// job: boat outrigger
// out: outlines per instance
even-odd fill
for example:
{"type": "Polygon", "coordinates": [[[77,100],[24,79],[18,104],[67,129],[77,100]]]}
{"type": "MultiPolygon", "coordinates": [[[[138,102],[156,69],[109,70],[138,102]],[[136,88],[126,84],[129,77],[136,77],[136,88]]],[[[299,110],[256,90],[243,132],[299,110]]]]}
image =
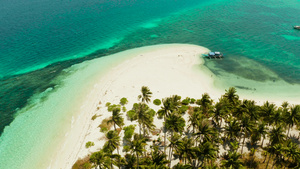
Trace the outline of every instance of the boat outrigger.
{"type": "Polygon", "coordinates": [[[300,26],[294,26],[294,29],[300,30],[300,26]]]}
{"type": "Polygon", "coordinates": [[[210,59],[215,58],[223,58],[223,54],[220,52],[217,51],[213,52],[209,52],[207,56],[206,54],[205,56],[210,59]]]}

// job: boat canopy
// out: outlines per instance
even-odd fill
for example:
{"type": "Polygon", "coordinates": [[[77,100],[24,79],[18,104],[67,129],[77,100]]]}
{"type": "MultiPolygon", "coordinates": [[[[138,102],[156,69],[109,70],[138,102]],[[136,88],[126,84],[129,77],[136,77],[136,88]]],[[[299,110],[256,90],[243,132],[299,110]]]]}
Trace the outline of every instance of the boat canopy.
{"type": "Polygon", "coordinates": [[[215,52],[209,52],[209,56],[210,55],[214,56],[215,54],[215,52]]]}
{"type": "Polygon", "coordinates": [[[218,52],[213,52],[217,55],[220,55],[222,53],[218,52]]]}

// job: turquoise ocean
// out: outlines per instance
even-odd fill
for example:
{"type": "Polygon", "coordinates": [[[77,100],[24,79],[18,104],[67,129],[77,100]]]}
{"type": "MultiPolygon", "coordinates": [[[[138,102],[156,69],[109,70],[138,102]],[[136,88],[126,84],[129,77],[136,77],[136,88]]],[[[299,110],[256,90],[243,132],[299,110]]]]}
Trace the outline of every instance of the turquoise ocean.
{"type": "MultiPolygon", "coordinates": [[[[290,84],[300,84],[300,31],[293,29],[293,25],[300,25],[300,0],[242,0],[125,0],[41,0],[37,1],[29,0],[2,0],[0,7],[0,168],[18,168],[23,164],[28,151],[34,152],[39,151],[44,144],[37,144],[34,140],[42,142],[44,140],[36,140],[40,133],[25,135],[35,128],[25,127],[32,122],[30,109],[43,103],[49,93],[55,93],[63,80],[54,80],[64,74],[64,70],[76,64],[122,51],[139,47],[159,44],[176,43],[196,44],[214,50],[224,52],[225,58],[221,62],[208,60],[205,65],[217,75],[222,75],[222,72],[261,82],[282,79],[290,84]],[[272,72],[272,76],[260,69],[262,67],[272,72]],[[21,145],[16,143],[21,140],[25,140],[21,145]],[[15,148],[15,152],[7,152],[15,148]]],[[[54,119],[60,119],[51,117],[47,122],[39,121],[37,125],[42,129],[46,123],[49,134],[57,131],[54,119]]],[[[64,116],[57,113],[52,116],[64,116]]],[[[42,111],[38,116],[44,116],[42,111]]],[[[244,86],[234,86],[240,88],[244,86]]]]}

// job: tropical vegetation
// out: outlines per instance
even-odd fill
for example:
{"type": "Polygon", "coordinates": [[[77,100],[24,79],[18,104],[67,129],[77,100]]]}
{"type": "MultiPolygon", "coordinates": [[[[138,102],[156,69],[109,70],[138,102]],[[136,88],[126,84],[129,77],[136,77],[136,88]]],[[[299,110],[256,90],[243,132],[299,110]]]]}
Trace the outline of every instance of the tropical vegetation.
{"type": "Polygon", "coordinates": [[[291,105],[287,102],[282,103],[280,107],[268,101],[261,105],[257,105],[254,100],[240,100],[235,88],[229,88],[217,101],[213,101],[207,93],[203,94],[201,98],[196,99],[192,98],[188,98],[182,99],[181,96],[175,95],[161,99],[155,99],[153,105],[151,102],[152,93],[148,87],[143,86],[138,97],[139,102],[133,104],[132,108],[126,112],[127,119],[138,124],[137,127],[132,124],[124,126],[124,117],[121,112],[121,107],[129,102],[123,98],[118,105],[107,103],[108,111],[112,113],[112,117],[106,122],[113,125],[115,129],[105,131],[106,141],[102,149],[90,155],[86,162],[81,164],[82,168],[115,168],[134,169],[141,168],[158,169],[173,168],[177,169],[212,168],[230,168],[234,169],[245,168],[300,168],[300,143],[299,139],[300,117],[300,105],[291,105]],[[157,128],[154,124],[154,118],[160,118],[163,122],[162,128],[157,128]],[[120,138],[122,130],[124,131],[122,135],[124,139],[120,138]]]}

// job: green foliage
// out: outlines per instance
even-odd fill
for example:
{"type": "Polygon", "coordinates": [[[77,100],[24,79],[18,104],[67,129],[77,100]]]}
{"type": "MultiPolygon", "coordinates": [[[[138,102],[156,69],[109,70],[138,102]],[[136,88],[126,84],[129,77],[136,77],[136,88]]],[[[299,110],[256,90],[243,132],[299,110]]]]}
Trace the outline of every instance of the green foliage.
{"type": "Polygon", "coordinates": [[[96,114],[94,115],[93,115],[91,119],[94,120],[99,116],[96,114]]]}
{"type": "Polygon", "coordinates": [[[127,104],[128,102],[127,98],[124,97],[120,99],[120,104],[123,106],[127,104]]]}
{"type": "Polygon", "coordinates": [[[134,133],[135,127],[135,125],[131,125],[127,126],[123,128],[124,132],[124,139],[128,141],[130,141],[134,133]]]}
{"type": "Polygon", "coordinates": [[[100,132],[105,133],[109,130],[107,127],[101,127],[100,130],[100,132]]]}
{"type": "Polygon", "coordinates": [[[138,100],[140,100],[144,103],[146,103],[150,102],[150,99],[152,95],[152,93],[148,87],[146,86],[142,86],[141,91],[142,94],[138,96],[138,100]]]}
{"type": "MultiPolygon", "coordinates": [[[[121,111],[127,112],[124,105],[128,102],[126,98],[122,98],[119,105],[106,104],[108,111],[112,112],[112,117],[109,119],[104,119],[99,126],[102,132],[105,132],[107,140],[102,150],[93,154],[90,159],[90,162],[86,161],[73,165],[78,168],[153,168],[162,169],[167,168],[168,163],[175,168],[252,168],[260,167],[267,168],[275,167],[286,168],[299,168],[300,151],[298,143],[292,141],[289,137],[294,137],[289,132],[294,134],[294,130],[299,130],[300,116],[300,109],[299,105],[290,105],[286,102],[279,107],[268,102],[261,106],[255,104],[255,101],[245,99],[241,101],[234,88],[231,88],[218,100],[213,101],[207,93],[203,94],[201,99],[197,100],[188,97],[181,101],[181,97],[176,95],[160,100],[156,98],[153,102],[154,105],[161,106],[157,113],[146,104],[150,101],[151,93],[147,87],[144,87],[139,98],[142,101],[134,104],[131,110],[126,113],[129,120],[137,120],[139,132],[139,134],[134,133],[137,125],[130,125],[123,128],[116,128],[117,125],[123,126],[123,119],[121,111]],[[153,122],[155,115],[164,119],[164,126],[160,129],[156,128],[153,122]],[[118,154],[120,145],[127,154],[121,158],[118,154]],[[190,117],[187,123],[182,116],[186,111],[190,117]],[[264,162],[254,155],[266,157],[264,162]],[[219,149],[225,148],[226,153],[220,154],[219,149]],[[180,163],[175,165],[174,159],[179,159],[180,163]],[[112,124],[116,130],[110,131],[112,124]],[[124,135],[121,143],[119,135],[124,135]],[[244,152],[248,152],[252,148],[250,153],[242,153],[244,147],[244,152]],[[155,137],[147,135],[151,132],[155,137]],[[148,145],[152,148],[147,150],[148,145]],[[153,131],[160,131],[154,134],[153,131]],[[164,135],[160,135],[162,130],[164,135]],[[188,124],[188,128],[184,127],[188,124]]],[[[92,146],[93,142],[86,142],[86,148],[92,146]]],[[[94,120],[97,116],[95,115],[91,118],[94,120]]]]}
{"type": "Polygon", "coordinates": [[[182,114],[183,114],[187,111],[189,107],[185,105],[183,105],[179,108],[179,112],[182,114]]]}
{"type": "Polygon", "coordinates": [[[121,106],[119,105],[118,105],[112,104],[114,105],[109,105],[108,107],[108,111],[111,112],[114,110],[120,110],[121,106]]]}
{"type": "Polygon", "coordinates": [[[89,141],[89,143],[88,141],[85,145],[86,148],[88,148],[95,145],[94,142],[89,141]]]}
{"type": "Polygon", "coordinates": [[[112,104],[109,102],[108,102],[104,105],[107,107],[108,107],[112,104]]]}
{"type": "Polygon", "coordinates": [[[196,99],[192,98],[191,97],[190,103],[193,104],[196,102],[196,99]]]}
{"type": "Polygon", "coordinates": [[[185,105],[189,105],[191,100],[189,100],[191,99],[187,97],[186,99],[182,100],[182,104],[185,105]]]}
{"type": "Polygon", "coordinates": [[[161,100],[159,99],[155,99],[153,102],[153,104],[157,106],[161,105],[161,100]]]}
{"type": "Polygon", "coordinates": [[[125,106],[123,106],[122,109],[123,112],[126,112],[127,110],[125,106]]]}
{"type": "Polygon", "coordinates": [[[127,116],[131,122],[132,121],[137,120],[137,116],[134,110],[130,110],[127,112],[127,116]]]}
{"type": "Polygon", "coordinates": [[[100,125],[97,127],[100,127],[100,131],[102,132],[106,132],[106,131],[110,130],[110,129],[112,125],[113,124],[107,122],[111,120],[111,117],[110,117],[108,118],[107,118],[103,120],[102,121],[100,125]]]}
{"type": "Polygon", "coordinates": [[[123,147],[123,151],[127,152],[132,151],[130,149],[130,145],[124,145],[123,147]]]}
{"type": "Polygon", "coordinates": [[[78,159],[72,167],[72,169],[91,169],[92,167],[92,166],[89,160],[89,157],[88,156],[82,159],[78,159]]]}

